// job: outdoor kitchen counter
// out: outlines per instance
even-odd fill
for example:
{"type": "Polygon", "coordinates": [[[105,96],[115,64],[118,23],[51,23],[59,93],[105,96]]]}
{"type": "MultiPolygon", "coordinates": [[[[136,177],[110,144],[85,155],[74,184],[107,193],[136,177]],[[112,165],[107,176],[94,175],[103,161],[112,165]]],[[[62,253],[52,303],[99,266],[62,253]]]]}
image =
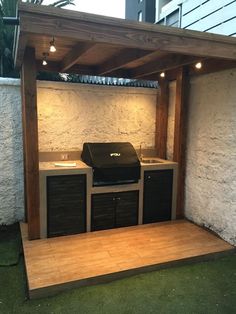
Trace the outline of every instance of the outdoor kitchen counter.
{"type": "MultiPolygon", "coordinates": [[[[83,161],[79,160],[74,160],[70,161],[57,161],[43,162],[39,162],[39,171],[48,171],[59,172],[63,171],[63,174],[69,170],[69,171],[74,170],[84,172],[88,172],[86,171],[91,170],[91,167],[85,164],[83,161]],[[56,163],[64,164],[71,163],[76,163],[76,166],[67,166],[69,167],[61,166],[55,166],[56,163]]],[[[167,166],[173,167],[173,165],[174,165],[178,166],[176,162],[166,160],[154,157],[147,157],[149,158],[144,158],[144,160],[147,159],[157,160],[157,163],[150,163],[148,164],[141,161],[141,166],[144,170],[159,169],[163,169],[167,166]]]]}
{"type": "Polygon", "coordinates": [[[143,203],[144,183],[146,171],[164,170],[173,169],[173,177],[172,212],[171,219],[175,219],[177,175],[177,163],[175,162],[165,160],[155,157],[144,158],[143,159],[157,160],[157,163],[147,163],[141,162],[141,179],[136,183],[96,187],[93,186],[93,175],[92,168],[80,160],[57,161],[43,162],[39,162],[40,191],[40,230],[41,238],[47,238],[47,178],[51,176],[86,175],[86,232],[91,231],[91,196],[95,194],[106,193],[112,193],[134,191],[139,191],[139,200],[138,223],[142,225],[143,217],[143,203]],[[72,163],[76,163],[76,166],[71,166],[65,167],[59,166],[55,166],[55,163],[63,164],[72,163]]]}
{"type": "Polygon", "coordinates": [[[43,162],[39,162],[39,171],[59,171],[63,170],[63,174],[64,172],[65,171],[72,170],[88,171],[88,169],[92,169],[82,161],[80,160],[69,160],[67,161],[57,161],[43,162]],[[76,163],[76,166],[57,166],[54,164],[69,164],[71,163],[76,163]]]}

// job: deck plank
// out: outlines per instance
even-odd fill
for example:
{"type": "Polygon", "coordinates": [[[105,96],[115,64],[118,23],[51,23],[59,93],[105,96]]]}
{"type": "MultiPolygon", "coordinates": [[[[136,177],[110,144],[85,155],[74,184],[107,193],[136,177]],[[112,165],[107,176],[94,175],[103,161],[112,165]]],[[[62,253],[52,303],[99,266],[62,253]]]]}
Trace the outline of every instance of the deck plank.
{"type": "Polygon", "coordinates": [[[169,222],[144,225],[100,231],[69,236],[29,241],[27,235],[27,225],[22,223],[21,230],[29,292],[30,299],[53,294],[59,291],[73,287],[100,283],[120,278],[142,272],[153,270],[181,262],[200,260],[213,257],[221,253],[230,253],[234,251],[234,247],[229,244],[210,232],[185,220],[178,220],[169,222]]]}

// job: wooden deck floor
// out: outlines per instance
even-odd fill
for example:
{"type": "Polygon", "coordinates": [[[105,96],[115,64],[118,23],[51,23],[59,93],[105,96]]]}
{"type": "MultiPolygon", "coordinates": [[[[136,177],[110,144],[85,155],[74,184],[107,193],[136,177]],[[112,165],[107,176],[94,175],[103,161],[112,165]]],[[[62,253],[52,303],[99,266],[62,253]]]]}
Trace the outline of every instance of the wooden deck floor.
{"type": "Polygon", "coordinates": [[[105,282],[139,273],[169,266],[178,262],[197,260],[202,260],[223,253],[229,253],[235,251],[233,247],[213,234],[185,220],[170,222],[145,225],[94,232],[70,236],[28,241],[27,236],[27,224],[21,224],[21,229],[25,261],[29,292],[29,297],[33,298],[45,296],[73,287],[93,284],[105,282]]]}

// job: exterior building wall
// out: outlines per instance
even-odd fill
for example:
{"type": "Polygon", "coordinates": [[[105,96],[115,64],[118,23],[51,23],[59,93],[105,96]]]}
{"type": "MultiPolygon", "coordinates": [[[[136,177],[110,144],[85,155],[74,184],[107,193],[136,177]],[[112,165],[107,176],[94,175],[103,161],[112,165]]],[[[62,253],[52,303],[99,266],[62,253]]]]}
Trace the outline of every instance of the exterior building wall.
{"type": "Polygon", "coordinates": [[[153,23],[155,22],[155,0],[126,0],[126,4],[125,17],[127,19],[140,21],[153,23]]]}
{"type": "Polygon", "coordinates": [[[156,23],[161,24],[175,26],[188,29],[225,35],[230,36],[236,36],[236,0],[220,0],[222,1],[214,0],[174,0],[170,1],[156,0],[156,8],[159,8],[156,12],[156,23]]]}

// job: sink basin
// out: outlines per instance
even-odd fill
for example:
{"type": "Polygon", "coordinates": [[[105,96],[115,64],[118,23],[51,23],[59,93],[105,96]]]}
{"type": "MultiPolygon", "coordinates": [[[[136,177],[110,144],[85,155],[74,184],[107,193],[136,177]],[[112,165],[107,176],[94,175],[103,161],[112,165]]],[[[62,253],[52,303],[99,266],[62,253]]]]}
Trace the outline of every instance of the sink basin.
{"type": "Polygon", "coordinates": [[[162,163],[162,162],[156,159],[143,159],[141,162],[145,164],[151,164],[162,163]]]}

